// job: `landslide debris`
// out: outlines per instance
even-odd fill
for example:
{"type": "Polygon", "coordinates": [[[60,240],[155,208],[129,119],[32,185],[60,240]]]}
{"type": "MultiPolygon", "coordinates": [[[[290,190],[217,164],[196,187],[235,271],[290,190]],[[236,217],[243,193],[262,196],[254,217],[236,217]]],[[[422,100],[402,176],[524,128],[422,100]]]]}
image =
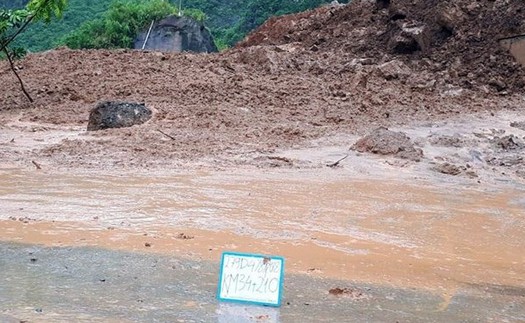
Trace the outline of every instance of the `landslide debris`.
{"type": "Polygon", "coordinates": [[[508,135],[501,138],[496,138],[492,141],[495,143],[496,147],[505,151],[515,150],[519,150],[525,148],[525,143],[519,139],[519,138],[514,135],[508,135]]]}
{"type": "Polygon", "coordinates": [[[521,130],[525,131],[525,121],[514,121],[516,122],[511,122],[510,125],[512,127],[517,128],[521,130]]]}
{"type": "Polygon", "coordinates": [[[414,145],[410,139],[405,133],[399,132],[395,132],[382,127],[376,129],[366,136],[357,141],[357,142],[350,148],[359,152],[369,152],[374,154],[387,155],[393,155],[400,158],[418,162],[423,156],[422,150],[414,147],[414,145]]]}
{"type": "Polygon", "coordinates": [[[437,165],[436,165],[434,169],[439,172],[444,174],[453,175],[453,176],[461,174],[462,172],[466,170],[466,168],[465,167],[461,167],[453,164],[447,163],[442,163],[437,165]]]}
{"type": "MultiPolygon", "coordinates": [[[[295,15],[272,18],[237,47],[226,52],[210,54],[166,53],[131,50],[70,50],[65,48],[29,55],[15,64],[36,102],[30,105],[21,92],[7,62],[0,60],[0,124],[6,125],[11,121],[33,124],[48,124],[56,127],[85,129],[92,106],[101,101],[143,102],[155,111],[147,126],[112,129],[72,135],[57,142],[53,141],[32,151],[28,159],[53,164],[95,167],[104,162],[109,167],[148,167],[184,164],[198,165],[211,163],[222,166],[258,165],[262,167],[299,167],[300,162],[263,158],[280,150],[298,146],[311,140],[339,133],[365,133],[378,128],[443,120],[460,115],[488,115],[499,110],[518,109],[522,106],[523,70],[498,44],[498,38],[521,32],[525,5],[520,1],[478,1],[392,0],[383,4],[375,1],[356,0],[347,5],[328,6],[295,15]],[[80,158],[88,154],[94,158],[80,158]]],[[[14,146],[11,151],[0,151],[3,159],[24,160],[14,146]]],[[[417,149],[408,147],[398,149],[397,155],[412,152],[408,159],[415,160],[421,157],[417,149]]]]}
{"type": "Polygon", "coordinates": [[[349,61],[353,58],[360,57],[373,58],[381,62],[387,62],[397,58],[409,63],[414,70],[435,73],[448,83],[470,89],[482,87],[489,87],[496,91],[522,91],[525,84],[525,75],[522,68],[498,42],[502,39],[525,33],[525,3],[521,0],[418,0],[394,0],[386,1],[356,0],[346,5],[327,6],[323,8],[285,17],[273,17],[239,44],[239,48],[264,45],[274,45],[295,44],[316,53],[336,52],[330,57],[349,61]]]}

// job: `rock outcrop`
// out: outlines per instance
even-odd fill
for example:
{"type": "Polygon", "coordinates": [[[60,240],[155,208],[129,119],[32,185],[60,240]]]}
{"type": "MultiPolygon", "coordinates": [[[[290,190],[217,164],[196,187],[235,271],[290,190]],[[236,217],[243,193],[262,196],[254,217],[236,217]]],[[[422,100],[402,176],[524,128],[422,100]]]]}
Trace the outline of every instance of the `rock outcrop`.
{"type": "Polygon", "coordinates": [[[148,38],[148,29],[144,30],[135,40],[134,45],[134,49],[142,49],[153,50],[167,52],[197,52],[202,53],[219,52],[213,40],[211,33],[207,30],[203,24],[189,17],[184,17],[170,16],[153,24],[148,38]]]}

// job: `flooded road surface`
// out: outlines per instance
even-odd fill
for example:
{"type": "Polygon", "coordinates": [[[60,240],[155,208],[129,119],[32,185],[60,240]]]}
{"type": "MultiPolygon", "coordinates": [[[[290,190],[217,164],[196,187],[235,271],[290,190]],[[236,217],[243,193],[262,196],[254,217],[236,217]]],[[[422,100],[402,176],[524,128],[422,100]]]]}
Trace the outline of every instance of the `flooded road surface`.
{"type": "Polygon", "coordinates": [[[86,319],[101,318],[105,320],[164,320],[188,303],[188,316],[181,315],[181,320],[212,321],[220,319],[221,311],[213,297],[220,253],[227,250],[279,255],[287,258],[286,271],[290,278],[285,285],[286,300],[291,304],[281,310],[282,321],[300,321],[301,314],[311,311],[308,317],[318,317],[328,309],[332,319],[353,314],[357,318],[381,321],[387,318],[417,321],[423,318],[464,319],[475,317],[511,321],[525,319],[525,189],[519,185],[485,186],[454,182],[388,177],[381,179],[364,179],[340,170],[316,170],[226,173],[102,174],[12,170],[0,170],[0,225],[1,237],[0,270],[7,273],[0,282],[0,304],[0,316],[34,319],[43,312],[35,312],[32,304],[43,303],[54,308],[56,316],[45,316],[50,320],[58,320],[61,313],[67,316],[67,304],[91,304],[89,309],[77,309],[77,313],[87,313],[86,319]],[[144,283],[148,286],[145,297],[150,301],[158,297],[160,312],[146,308],[143,317],[129,309],[119,311],[117,304],[122,301],[127,309],[134,300],[124,300],[123,288],[142,288],[144,283]],[[162,259],[167,265],[172,261],[198,269],[180,272],[184,280],[178,283],[160,274],[169,268],[149,270],[150,259],[162,259]],[[117,274],[117,268],[126,268],[108,294],[99,286],[93,271],[97,268],[117,274]],[[330,288],[349,285],[373,296],[360,299],[338,299],[327,294],[330,288]],[[49,262],[31,262],[31,247],[46,256],[49,262]],[[66,268],[71,261],[81,265],[78,274],[69,277],[66,268]],[[69,293],[78,289],[92,291],[71,301],[69,293]],[[137,283],[132,277],[148,275],[147,282],[137,283]],[[47,292],[33,294],[36,285],[47,292]],[[49,298],[55,292],[58,300],[50,303],[49,298]],[[61,286],[60,277],[71,278],[61,286]],[[91,261],[96,261],[96,268],[88,269],[91,261]],[[178,299],[175,307],[169,298],[178,299]]]}
{"type": "Polygon", "coordinates": [[[455,293],[454,298],[445,304],[441,296],[426,290],[352,282],[342,280],[313,278],[303,275],[287,274],[285,280],[285,292],[282,308],[252,307],[227,303],[218,303],[215,299],[218,270],[216,262],[197,261],[172,255],[133,253],[89,247],[54,247],[32,246],[9,243],[0,243],[0,254],[2,274],[0,278],[0,322],[112,322],[314,322],[481,322],[517,322],[523,319],[523,288],[490,285],[466,286],[455,293]],[[328,294],[331,288],[349,288],[353,293],[339,297],[328,294]]]}

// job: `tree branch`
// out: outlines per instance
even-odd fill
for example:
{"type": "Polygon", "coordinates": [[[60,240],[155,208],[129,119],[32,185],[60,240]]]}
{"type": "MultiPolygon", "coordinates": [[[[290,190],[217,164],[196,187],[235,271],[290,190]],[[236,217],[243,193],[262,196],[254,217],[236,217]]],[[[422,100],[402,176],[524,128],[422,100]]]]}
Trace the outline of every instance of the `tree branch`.
{"type": "Polygon", "coordinates": [[[164,132],[159,129],[157,129],[157,131],[169,138],[175,141],[176,141],[178,140],[174,137],[164,132]]]}
{"type": "Polygon", "coordinates": [[[26,90],[23,82],[17,72],[10,54],[9,53],[6,47],[3,48],[4,53],[5,53],[10,65],[10,68],[17,78],[20,84],[22,90],[25,95],[31,103],[35,102],[26,90]]]}
{"type": "Polygon", "coordinates": [[[33,15],[29,16],[29,17],[23,25],[11,36],[4,42],[1,45],[0,51],[4,51],[11,42],[23,31],[27,28],[27,27],[42,9],[47,5],[50,0],[45,0],[42,4],[36,11],[33,15]]]}
{"type": "Polygon", "coordinates": [[[34,19],[35,15],[31,15],[26,21],[15,33],[4,42],[1,45],[1,46],[0,50],[4,51],[11,42],[28,26],[30,22],[34,19]]]}
{"type": "Polygon", "coordinates": [[[5,53],[10,65],[12,72],[14,73],[20,84],[20,86],[24,94],[31,103],[35,102],[27,91],[21,78],[17,72],[11,56],[7,47],[10,43],[14,41],[17,36],[27,28],[27,27],[40,12],[49,2],[51,0],[44,0],[41,5],[37,9],[25,22],[17,31],[6,40],[0,44],[1,47],[0,50],[5,53]]]}
{"type": "Polygon", "coordinates": [[[325,165],[328,167],[334,168],[337,167],[340,163],[342,161],[349,157],[349,154],[346,155],[335,162],[330,164],[325,165]]]}

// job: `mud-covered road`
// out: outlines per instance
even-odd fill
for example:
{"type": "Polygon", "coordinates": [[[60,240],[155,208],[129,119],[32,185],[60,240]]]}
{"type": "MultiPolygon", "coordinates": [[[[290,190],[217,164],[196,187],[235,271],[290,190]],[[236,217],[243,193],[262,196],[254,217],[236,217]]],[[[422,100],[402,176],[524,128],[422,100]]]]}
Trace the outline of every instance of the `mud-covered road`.
{"type": "Polygon", "coordinates": [[[456,117],[443,121],[416,123],[391,129],[408,134],[423,157],[416,161],[349,150],[360,136],[342,132],[269,152],[234,150],[213,158],[157,163],[154,156],[141,160],[152,167],[137,168],[119,164],[109,169],[107,164],[127,155],[113,155],[90,166],[72,167],[76,162],[91,158],[80,151],[68,155],[69,161],[62,166],[59,159],[42,154],[49,148],[77,137],[88,145],[90,134],[80,127],[30,122],[13,119],[2,126],[3,155],[0,182],[0,316],[3,321],[124,321],[241,322],[263,316],[269,321],[304,322],[305,315],[313,321],[519,321],[525,319],[525,241],[525,187],[521,171],[524,129],[515,124],[522,116],[514,111],[500,111],[492,116],[484,114],[456,117]],[[278,310],[220,304],[215,300],[220,255],[224,250],[284,256],[286,260],[285,305],[278,310]],[[341,297],[328,293],[333,287],[349,291],[341,297]]]}
{"type": "MultiPolygon", "coordinates": [[[[4,125],[0,140],[5,143],[0,180],[0,272],[0,319],[8,321],[133,321],[230,322],[268,315],[268,321],[303,322],[306,315],[314,321],[402,321],[519,321],[525,319],[525,240],[525,187],[518,164],[499,161],[519,161],[523,147],[501,148],[502,137],[519,141],[525,131],[509,124],[521,116],[509,110],[492,116],[480,115],[450,119],[445,122],[422,123],[393,129],[407,134],[424,155],[420,162],[348,150],[359,137],[343,133],[306,142],[296,148],[275,150],[271,153],[231,154],[218,159],[204,159],[186,169],[158,166],[148,169],[119,167],[104,169],[60,167],[53,159],[38,158],[39,170],[31,161],[47,148],[69,138],[86,137],[85,129],[13,121],[4,125]],[[279,311],[220,304],[214,299],[220,255],[225,250],[284,256],[286,260],[285,304],[279,311]],[[456,167],[460,173],[446,174],[435,167],[446,162],[456,167]],[[333,288],[348,288],[350,294],[338,297],[328,293],[333,288]],[[227,166],[242,160],[238,167],[227,166]]],[[[71,160],[87,158],[78,153],[71,160]]]]}
{"type": "MultiPolygon", "coordinates": [[[[0,317],[34,321],[66,321],[70,320],[224,322],[268,315],[269,321],[302,322],[305,314],[314,321],[387,321],[457,321],[464,320],[517,321],[525,319],[525,243],[521,237],[525,228],[525,187],[522,182],[503,177],[501,181],[482,185],[468,177],[445,177],[437,172],[405,168],[403,172],[391,173],[391,166],[378,158],[365,165],[358,155],[345,159],[339,168],[217,171],[167,172],[110,172],[3,169],[0,173],[1,241],[0,317]],[[214,298],[220,255],[222,251],[240,251],[284,256],[287,260],[284,305],[280,310],[250,309],[245,313],[245,307],[219,304],[214,298]],[[349,288],[353,293],[341,298],[328,293],[331,288],[349,288]],[[358,162],[361,166],[356,169],[350,164],[358,162]]],[[[307,155],[309,150],[282,153],[307,155]]]]}

